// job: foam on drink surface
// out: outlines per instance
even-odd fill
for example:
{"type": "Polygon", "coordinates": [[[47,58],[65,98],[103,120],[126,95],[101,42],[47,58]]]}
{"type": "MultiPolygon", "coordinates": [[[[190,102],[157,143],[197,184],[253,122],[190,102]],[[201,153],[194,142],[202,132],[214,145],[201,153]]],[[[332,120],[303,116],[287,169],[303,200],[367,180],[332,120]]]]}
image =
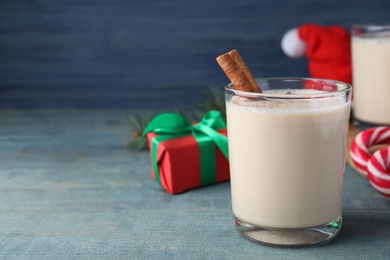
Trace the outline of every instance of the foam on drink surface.
{"type": "Polygon", "coordinates": [[[382,42],[386,42],[390,41],[390,32],[374,32],[370,33],[367,33],[359,35],[353,36],[352,39],[354,41],[370,41],[378,43],[382,42]]]}
{"type": "Polygon", "coordinates": [[[237,96],[233,97],[229,104],[234,109],[244,110],[248,112],[255,113],[275,114],[280,113],[286,114],[287,113],[300,113],[305,114],[309,113],[311,114],[334,110],[344,109],[348,105],[345,101],[345,97],[337,96],[326,96],[330,93],[328,92],[310,89],[303,89],[299,90],[267,90],[262,92],[266,95],[282,96],[278,99],[266,100],[255,100],[237,96]],[[287,101],[282,99],[291,99],[287,101]],[[324,94],[324,96],[318,95],[320,94],[324,94]]]}

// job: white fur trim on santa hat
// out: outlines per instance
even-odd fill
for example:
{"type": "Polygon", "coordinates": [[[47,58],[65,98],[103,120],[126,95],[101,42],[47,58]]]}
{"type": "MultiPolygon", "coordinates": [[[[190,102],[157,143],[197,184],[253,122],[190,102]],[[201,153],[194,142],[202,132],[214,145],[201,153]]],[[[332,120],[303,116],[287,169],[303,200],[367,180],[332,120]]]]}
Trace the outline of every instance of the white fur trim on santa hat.
{"type": "Polygon", "coordinates": [[[286,56],[290,57],[291,58],[300,58],[304,56],[306,51],[307,45],[304,41],[300,39],[298,33],[298,28],[294,28],[289,30],[283,35],[281,42],[281,47],[286,56]]]}

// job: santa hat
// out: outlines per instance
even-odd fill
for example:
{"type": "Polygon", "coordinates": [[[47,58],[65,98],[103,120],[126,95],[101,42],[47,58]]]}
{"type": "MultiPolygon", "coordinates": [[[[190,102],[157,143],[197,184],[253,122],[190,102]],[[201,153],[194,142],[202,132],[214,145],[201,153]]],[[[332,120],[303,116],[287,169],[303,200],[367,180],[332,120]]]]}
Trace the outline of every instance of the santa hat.
{"type": "Polygon", "coordinates": [[[352,80],[351,51],[350,35],[347,30],[340,26],[331,26],[325,27],[315,24],[306,24],[296,28],[294,28],[286,32],[283,37],[281,43],[282,50],[288,57],[295,58],[299,58],[306,55],[309,61],[309,71],[312,77],[316,78],[331,79],[345,82],[351,84],[352,80]]]}

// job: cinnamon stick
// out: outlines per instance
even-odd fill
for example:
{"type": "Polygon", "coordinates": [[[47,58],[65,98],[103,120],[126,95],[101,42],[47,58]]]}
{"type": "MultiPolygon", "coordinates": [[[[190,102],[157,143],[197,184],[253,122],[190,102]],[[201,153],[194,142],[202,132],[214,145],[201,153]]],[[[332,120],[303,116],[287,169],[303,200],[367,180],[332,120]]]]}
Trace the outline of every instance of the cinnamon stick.
{"type": "Polygon", "coordinates": [[[220,56],[216,59],[222,69],[233,84],[237,90],[249,92],[262,93],[261,89],[256,82],[245,63],[240,55],[236,49],[231,51],[220,56]]]}

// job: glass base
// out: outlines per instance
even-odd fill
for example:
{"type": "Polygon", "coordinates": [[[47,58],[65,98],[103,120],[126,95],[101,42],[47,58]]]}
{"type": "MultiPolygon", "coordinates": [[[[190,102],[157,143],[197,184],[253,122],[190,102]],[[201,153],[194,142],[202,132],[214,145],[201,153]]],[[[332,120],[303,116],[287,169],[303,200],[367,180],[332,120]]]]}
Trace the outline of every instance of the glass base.
{"type": "Polygon", "coordinates": [[[272,228],[257,226],[242,221],[235,217],[234,218],[237,232],[243,237],[252,241],[264,244],[278,246],[305,246],[322,244],[330,241],[336,237],[342,226],[342,216],[340,216],[329,223],[320,226],[292,229],[272,228]]]}

